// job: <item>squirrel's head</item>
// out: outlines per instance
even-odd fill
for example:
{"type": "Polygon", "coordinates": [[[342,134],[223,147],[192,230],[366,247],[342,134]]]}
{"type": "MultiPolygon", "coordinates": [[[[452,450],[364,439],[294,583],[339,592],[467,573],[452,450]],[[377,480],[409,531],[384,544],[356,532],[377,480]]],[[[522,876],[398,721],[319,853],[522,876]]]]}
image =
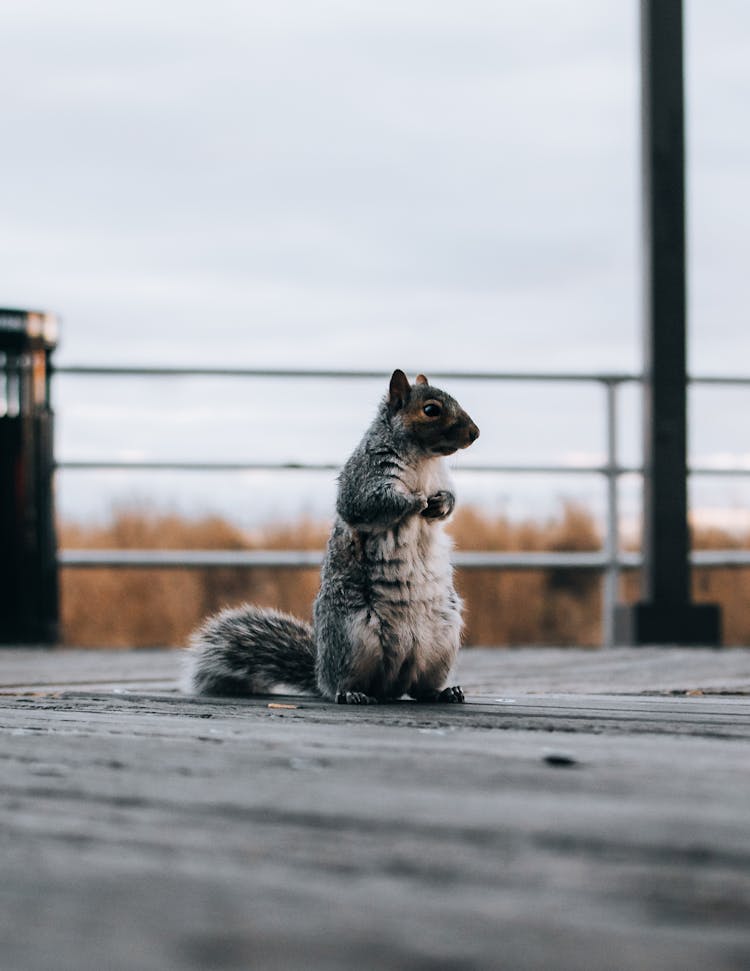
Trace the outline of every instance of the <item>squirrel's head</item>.
{"type": "Polygon", "coordinates": [[[411,385],[403,371],[396,369],[391,377],[386,404],[393,424],[400,426],[404,433],[428,455],[435,456],[449,455],[472,444],[479,435],[479,429],[470,417],[450,395],[430,385],[426,377],[421,374],[417,376],[415,384],[411,385]]]}

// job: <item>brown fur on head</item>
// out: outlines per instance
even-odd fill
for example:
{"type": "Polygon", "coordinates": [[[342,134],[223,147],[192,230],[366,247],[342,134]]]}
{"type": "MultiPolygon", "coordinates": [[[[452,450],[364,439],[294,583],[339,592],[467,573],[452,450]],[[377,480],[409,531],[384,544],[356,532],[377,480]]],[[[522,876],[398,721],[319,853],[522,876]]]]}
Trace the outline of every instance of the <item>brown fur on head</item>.
{"type": "Polygon", "coordinates": [[[472,444],[479,435],[479,429],[469,416],[452,397],[443,391],[431,386],[423,373],[417,376],[415,384],[411,386],[403,371],[398,369],[393,372],[390,382],[388,400],[388,408],[394,420],[398,422],[405,433],[428,455],[449,455],[472,444]]]}

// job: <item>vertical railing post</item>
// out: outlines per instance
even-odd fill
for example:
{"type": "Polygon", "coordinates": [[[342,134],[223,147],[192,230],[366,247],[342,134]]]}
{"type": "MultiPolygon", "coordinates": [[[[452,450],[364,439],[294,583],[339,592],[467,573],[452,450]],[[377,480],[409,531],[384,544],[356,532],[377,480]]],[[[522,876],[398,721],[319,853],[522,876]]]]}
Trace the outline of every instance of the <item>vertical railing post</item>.
{"type": "Polygon", "coordinates": [[[612,647],[615,641],[615,610],[618,596],[619,578],[619,513],[618,490],[619,471],[618,454],[618,420],[617,399],[618,385],[615,380],[606,380],[604,384],[606,399],[605,407],[606,417],[606,488],[607,494],[604,548],[606,563],[603,579],[602,600],[602,619],[603,643],[605,647],[612,647]]]}
{"type": "Polygon", "coordinates": [[[686,326],[683,50],[682,0],[641,0],[641,46],[644,341],[644,481],[642,602],[618,610],[616,637],[623,644],[717,644],[720,638],[719,607],[691,602],[687,505],[686,326]]]}

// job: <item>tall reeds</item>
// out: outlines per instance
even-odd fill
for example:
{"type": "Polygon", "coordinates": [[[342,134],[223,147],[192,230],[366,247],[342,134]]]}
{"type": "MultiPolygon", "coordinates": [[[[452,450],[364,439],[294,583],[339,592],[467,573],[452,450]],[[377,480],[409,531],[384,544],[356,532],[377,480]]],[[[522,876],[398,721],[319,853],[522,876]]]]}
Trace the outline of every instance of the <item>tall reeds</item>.
{"type": "MultiPolygon", "coordinates": [[[[70,646],[140,647],[184,644],[190,632],[204,616],[224,606],[248,600],[309,618],[318,583],[318,570],[288,569],[68,569],[61,571],[63,639],[70,646]]],[[[466,645],[597,645],[601,639],[601,578],[590,572],[561,569],[501,571],[489,570],[460,570],[456,582],[465,601],[466,645]]],[[[183,549],[323,549],[329,524],[302,519],[289,524],[272,524],[248,535],[221,517],[190,518],[140,509],[117,509],[106,524],[98,526],[67,523],[61,526],[61,545],[66,548],[183,549]]],[[[593,517],[579,505],[567,503],[557,516],[541,521],[514,522],[502,516],[492,517],[472,508],[459,509],[450,526],[457,549],[511,551],[583,551],[600,549],[601,541],[593,517]]],[[[720,602],[723,608],[725,644],[750,644],[750,569],[695,570],[693,583],[696,599],[720,602]]],[[[714,528],[694,531],[694,548],[750,548],[750,535],[738,536],[714,528]]],[[[638,577],[632,572],[624,575],[621,586],[624,600],[638,599],[638,577]]]]}

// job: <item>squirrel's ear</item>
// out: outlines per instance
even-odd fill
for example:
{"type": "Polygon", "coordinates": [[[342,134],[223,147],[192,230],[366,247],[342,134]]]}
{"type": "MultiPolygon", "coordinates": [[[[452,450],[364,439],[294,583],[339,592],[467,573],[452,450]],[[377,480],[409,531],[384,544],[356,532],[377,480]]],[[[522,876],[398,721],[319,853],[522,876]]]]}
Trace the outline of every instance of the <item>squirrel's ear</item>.
{"type": "Polygon", "coordinates": [[[392,411],[397,411],[405,405],[410,395],[410,385],[408,379],[402,370],[396,369],[393,373],[390,380],[388,404],[392,411]]]}
{"type": "Polygon", "coordinates": [[[428,385],[429,383],[427,377],[423,374],[419,374],[416,378],[416,385],[428,385]]]}

